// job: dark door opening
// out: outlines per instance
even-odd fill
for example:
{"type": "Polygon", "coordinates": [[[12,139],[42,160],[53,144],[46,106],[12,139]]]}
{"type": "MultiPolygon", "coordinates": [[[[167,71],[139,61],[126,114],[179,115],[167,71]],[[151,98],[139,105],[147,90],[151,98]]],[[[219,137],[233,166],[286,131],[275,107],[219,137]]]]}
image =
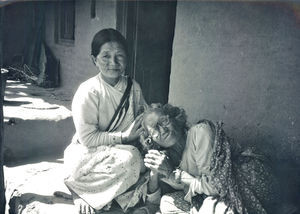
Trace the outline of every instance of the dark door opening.
{"type": "Polygon", "coordinates": [[[141,85],[145,98],[148,103],[167,103],[168,101],[170,75],[171,67],[172,47],[174,34],[176,10],[177,1],[118,1],[117,10],[117,28],[126,36],[129,46],[130,58],[128,68],[128,74],[137,80],[141,85]]]}

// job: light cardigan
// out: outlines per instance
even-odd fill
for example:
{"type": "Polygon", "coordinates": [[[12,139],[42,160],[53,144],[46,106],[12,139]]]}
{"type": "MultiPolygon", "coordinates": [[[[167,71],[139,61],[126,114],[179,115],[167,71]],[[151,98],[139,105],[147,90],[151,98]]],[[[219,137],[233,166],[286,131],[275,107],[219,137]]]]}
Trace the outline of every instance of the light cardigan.
{"type": "MultiPolygon", "coordinates": [[[[105,131],[119,103],[127,85],[127,77],[122,76],[119,81],[114,87],[106,83],[99,74],[81,84],[78,89],[74,97],[72,104],[72,110],[76,133],[71,143],[66,149],[64,155],[64,163],[66,175],[65,184],[81,198],[94,208],[98,210],[102,208],[118,197],[122,198],[128,189],[138,181],[142,168],[143,160],[137,148],[131,145],[123,145],[121,141],[122,131],[126,130],[132,123],[138,111],[141,106],[146,106],[140,87],[134,80],[132,86],[129,99],[129,106],[128,111],[113,130],[105,131]]],[[[138,201],[139,197],[132,197],[132,200],[123,201],[120,205],[125,209],[129,206],[133,206],[138,201]]],[[[139,190],[145,194],[147,190],[143,185],[139,190]]]]}
{"type": "Polygon", "coordinates": [[[89,79],[81,84],[74,96],[72,104],[72,111],[73,119],[76,130],[75,139],[79,140],[79,142],[88,147],[95,147],[102,145],[121,144],[121,135],[122,131],[126,130],[133,121],[138,111],[141,106],[146,107],[147,105],[143,97],[141,89],[138,83],[133,80],[132,88],[130,93],[130,106],[125,117],[119,126],[112,132],[107,132],[105,131],[114,113],[118,106],[127,85],[127,77],[121,76],[120,80],[114,87],[105,82],[101,77],[100,72],[98,75],[89,79]]]}
{"type": "Polygon", "coordinates": [[[193,176],[194,178],[189,186],[187,193],[184,200],[191,202],[191,198],[197,194],[201,194],[203,193],[210,196],[217,195],[217,191],[211,183],[211,178],[210,165],[212,157],[214,146],[214,137],[215,133],[213,133],[211,127],[205,123],[201,123],[194,126],[188,131],[186,147],[185,148],[180,166],[180,169],[187,172],[193,176]]]}
{"type": "MultiPolygon", "coordinates": [[[[209,124],[203,123],[197,124],[190,128],[187,134],[186,145],[183,153],[181,162],[179,168],[185,172],[186,172],[194,177],[190,183],[190,185],[184,187],[185,195],[185,201],[191,202],[192,197],[197,194],[201,194],[203,193],[209,196],[213,196],[218,194],[217,190],[214,187],[211,183],[211,178],[210,165],[214,148],[214,140],[215,134],[212,130],[209,124]]],[[[176,189],[183,189],[182,183],[180,184],[171,182],[167,179],[163,179],[164,182],[168,183],[176,189]]],[[[159,198],[160,196],[158,193],[154,195],[159,198]]]]}

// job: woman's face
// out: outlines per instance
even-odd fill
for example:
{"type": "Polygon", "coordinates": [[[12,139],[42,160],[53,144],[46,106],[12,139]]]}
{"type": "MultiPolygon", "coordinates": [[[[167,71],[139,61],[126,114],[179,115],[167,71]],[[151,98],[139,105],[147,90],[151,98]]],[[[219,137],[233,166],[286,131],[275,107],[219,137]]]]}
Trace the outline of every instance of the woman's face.
{"type": "Polygon", "coordinates": [[[117,42],[107,42],[102,45],[99,53],[95,59],[95,63],[102,75],[102,77],[106,80],[118,80],[120,76],[124,73],[126,67],[127,61],[127,56],[125,51],[122,45],[117,42]]]}
{"type": "Polygon", "coordinates": [[[175,123],[170,121],[167,115],[163,115],[159,113],[155,112],[151,112],[151,113],[145,115],[144,120],[144,126],[146,130],[153,140],[162,147],[164,148],[168,148],[174,145],[179,139],[181,137],[178,131],[175,130],[174,124],[175,123]]]}

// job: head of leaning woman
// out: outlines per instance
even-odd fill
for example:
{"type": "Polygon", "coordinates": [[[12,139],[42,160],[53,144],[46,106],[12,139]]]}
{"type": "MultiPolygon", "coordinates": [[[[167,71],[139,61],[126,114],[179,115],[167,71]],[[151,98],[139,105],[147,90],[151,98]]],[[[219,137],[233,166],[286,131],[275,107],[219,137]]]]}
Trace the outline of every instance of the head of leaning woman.
{"type": "Polygon", "coordinates": [[[183,109],[167,104],[163,105],[159,104],[153,104],[144,112],[143,121],[143,126],[145,130],[148,137],[156,147],[167,152],[167,155],[171,160],[174,166],[178,166],[180,162],[182,155],[186,142],[186,136],[188,128],[187,119],[185,112],[183,109]]]}
{"type": "Polygon", "coordinates": [[[127,43],[125,39],[120,32],[114,29],[104,29],[95,34],[91,44],[91,53],[92,59],[96,67],[100,73],[102,79],[109,84],[113,86],[117,84],[120,78],[120,76],[124,74],[127,64],[127,58],[128,52],[127,43]]]}

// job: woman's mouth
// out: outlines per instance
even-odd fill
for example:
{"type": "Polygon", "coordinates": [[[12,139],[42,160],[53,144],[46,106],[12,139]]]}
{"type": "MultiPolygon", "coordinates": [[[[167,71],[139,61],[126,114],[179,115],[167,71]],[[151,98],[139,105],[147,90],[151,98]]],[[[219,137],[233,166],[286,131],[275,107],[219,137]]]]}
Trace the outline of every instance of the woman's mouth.
{"type": "Polygon", "coordinates": [[[121,70],[119,69],[108,69],[109,71],[118,72],[121,70]]]}

